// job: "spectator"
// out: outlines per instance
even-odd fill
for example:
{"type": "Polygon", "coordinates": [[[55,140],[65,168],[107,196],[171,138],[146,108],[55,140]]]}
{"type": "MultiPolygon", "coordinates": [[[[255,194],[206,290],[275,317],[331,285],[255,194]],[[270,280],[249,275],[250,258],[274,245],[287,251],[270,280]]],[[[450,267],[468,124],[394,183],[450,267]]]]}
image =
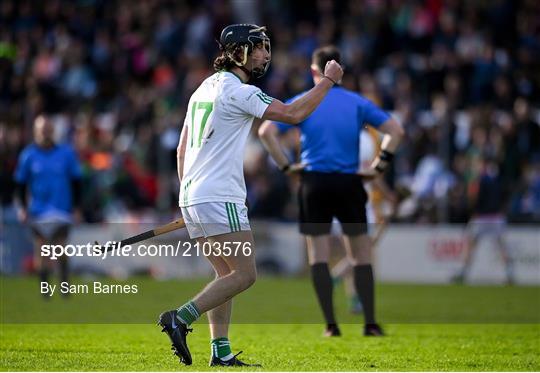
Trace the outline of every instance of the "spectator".
{"type": "MultiPolygon", "coordinates": [[[[54,113],[66,123],[66,136],[75,146],[83,162],[84,195],[92,195],[82,206],[85,219],[93,221],[105,219],[112,206],[129,206],[129,212],[147,206],[161,209],[175,207],[173,185],[162,186],[176,173],[167,146],[159,140],[166,126],[179,128],[184,119],[175,113],[185,106],[193,90],[211,71],[209,64],[218,51],[212,40],[224,24],[261,20],[273,33],[272,68],[264,79],[256,83],[275,97],[285,99],[307,89],[310,84],[309,68],[311,51],[325,42],[341,46],[347,70],[343,82],[346,88],[356,90],[399,117],[406,129],[406,139],[396,158],[392,178],[401,182],[425,174],[428,163],[445,175],[453,174],[456,178],[448,208],[454,216],[462,216],[464,207],[462,192],[467,190],[474,172],[474,154],[479,154],[479,137],[485,136],[485,147],[497,157],[502,177],[515,194],[511,200],[523,201],[533,163],[540,155],[540,128],[536,114],[540,104],[537,74],[540,45],[538,38],[538,9],[534,1],[514,2],[419,1],[389,2],[348,0],[343,2],[319,1],[316,6],[308,7],[295,3],[253,1],[249,8],[242,1],[194,2],[174,2],[162,0],[128,3],[117,0],[82,2],[51,0],[44,2],[4,0],[0,3],[0,116],[8,134],[15,130],[23,143],[30,143],[32,122],[43,111],[54,113]],[[103,116],[110,118],[105,129],[100,121],[103,116]],[[135,179],[137,187],[126,189],[135,179]],[[176,120],[164,126],[165,118],[176,120]]],[[[275,178],[269,162],[263,156],[252,159],[256,173],[247,177],[249,195],[259,217],[284,218],[291,209],[293,190],[275,178]],[[267,202],[277,194],[281,202],[273,205],[267,202]]],[[[433,193],[422,194],[429,206],[435,203],[433,193]]],[[[511,208],[517,219],[523,208],[511,208]]],[[[414,217],[429,221],[420,211],[414,217]]],[[[6,202],[12,192],[6,187],[6,202]]]]}

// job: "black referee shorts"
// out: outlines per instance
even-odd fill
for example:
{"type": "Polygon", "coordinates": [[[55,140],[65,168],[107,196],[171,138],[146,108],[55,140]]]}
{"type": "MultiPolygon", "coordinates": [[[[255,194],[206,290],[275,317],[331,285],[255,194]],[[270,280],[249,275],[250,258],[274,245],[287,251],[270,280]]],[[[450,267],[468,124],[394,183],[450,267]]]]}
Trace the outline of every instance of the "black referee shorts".
{"type": "Polygon", "coordinates": [[[333,217],[337,218],[341,224],[343,233],[352,236],[367,233],[367,221],[366,212],[367,194],[364,188],[362,178],[356,174],[309,172],[304,172],[301,176],[301,182],[298,195],[300,212],[300,233],[307,235],[321,235],[330,233],[333,217]]]}

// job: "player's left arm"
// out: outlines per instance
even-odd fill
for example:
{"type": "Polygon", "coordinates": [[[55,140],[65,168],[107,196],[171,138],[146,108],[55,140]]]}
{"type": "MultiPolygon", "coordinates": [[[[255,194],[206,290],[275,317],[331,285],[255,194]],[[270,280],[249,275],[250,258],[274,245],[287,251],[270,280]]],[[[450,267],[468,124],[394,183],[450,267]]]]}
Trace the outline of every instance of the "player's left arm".
{"type": "Polygon", "coordinates": [[[343,75],[343,69],[334,59],[326,63],[323,77],[327,79],[322,79],[312,88],[303,95],[289,104],[285,104],[278,100],[273,100],[264,113],[261,119],[271,120],[294,125],[299,124],[312,114],[335,84],[340,81],[343,75]]]}

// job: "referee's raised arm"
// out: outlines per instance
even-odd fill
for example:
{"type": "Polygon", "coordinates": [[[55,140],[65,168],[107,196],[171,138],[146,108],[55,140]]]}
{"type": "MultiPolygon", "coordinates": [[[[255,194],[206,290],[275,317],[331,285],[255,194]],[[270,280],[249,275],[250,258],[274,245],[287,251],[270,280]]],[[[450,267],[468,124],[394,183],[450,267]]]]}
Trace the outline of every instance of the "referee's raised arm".
{"type": "Polygon", "coordinates": [[[310,90],[303,96],[290,104],[286,104],[276,99],[270,104],[263,115],[262,119],[276,121],[291,124],[298,124],[307,118],[316,108],[321,102],[332,87],[341,80],[343,74],[343,70],[339,63],[334,60],[330,60],[326,65],[324,71],[324,79],[322,79],[310,90]]]}

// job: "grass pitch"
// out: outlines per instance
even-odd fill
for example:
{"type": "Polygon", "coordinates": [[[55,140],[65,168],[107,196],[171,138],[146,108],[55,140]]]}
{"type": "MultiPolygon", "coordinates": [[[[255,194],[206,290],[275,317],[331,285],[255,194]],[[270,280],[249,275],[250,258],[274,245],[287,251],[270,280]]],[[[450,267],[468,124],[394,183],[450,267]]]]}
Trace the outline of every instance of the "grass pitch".
{"type": "MultiPolygon", "coordinates": [[[[421,371],[425,370],[456,371],[540,371],[540,287],[470,287],[450,286],[382,285],[378,286],[378,311],[388,336],[383,338],[366,338],[361,336],[361,318],[349,316],[341,287],[336,290],[336,304],[343,334],[341,338],[321,338],[322,325],[311,323],[318,311],[309,279],[271,279],[265,278],[240,297],[234,306],[237,317],[252,315],[253,324],[232,324],[230,336],[233,352],[244,350],[242,357],[245,361],[263,363],[263,369],[242,369],[273,371],[421,371]],[[292,324],[280,323],[279,319],[271,316],[279,309],[289,310],[289,320],[298,320],[292,324]],[[417,316],[411,315],[417,309],[425,323],[417,316]],[[258,312],[260,319],[253,317],[258,312]]],[[[156,298],[132,298],[76,296],[66,301],[57,297],[44,303],[35,292],[36,279],[2,278],[2,302],[0,332],[0,369],[4,371],[174,371],[207,371],[210,350],[208,329],[204,319],[194,324],[194,332],[187,337],[195,363],[190,368],[180,364],[169,349],[169,340],[154,323],[156,316],[154,308],[168,309],[185,299],[177,291],[195,292],[205,280],[157,282],[147,279],[135,279],[150,294],[158,293],[156,298]],[[78,319],[68,318],[66,323],[47,324],[66,313],[79,315],[78,322],[96,322],[92,324],[74,324],[78,319]],[[109,312],[117,313],[129,323],[119,324],[103,318],[109,312]]]]}

